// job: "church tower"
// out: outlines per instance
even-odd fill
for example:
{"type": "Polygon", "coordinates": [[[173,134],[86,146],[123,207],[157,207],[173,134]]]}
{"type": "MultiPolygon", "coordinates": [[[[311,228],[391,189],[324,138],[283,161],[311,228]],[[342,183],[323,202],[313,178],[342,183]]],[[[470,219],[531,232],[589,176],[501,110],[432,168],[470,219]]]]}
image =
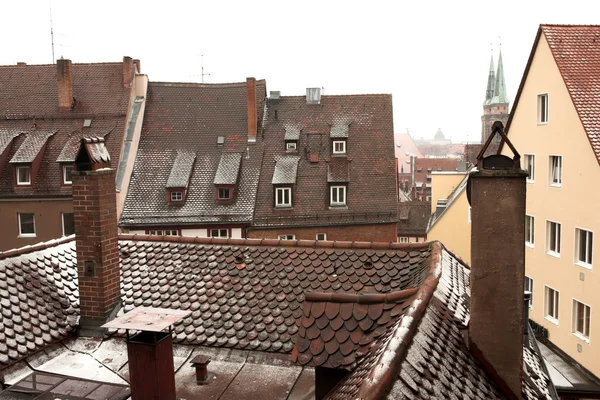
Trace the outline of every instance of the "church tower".
{"type": "Polygon", "coordinates": [[[492,54],[490,63],[490,67],[486,92],[486,97],[483,106],[481,143],[485,142],[490,134],[493,123],[500,120],[505,126],[509,116],[509,101],[506,92],[506,87],[503,70],[502,54],[500,50],[496,72],[494,72],[494,62],[492,54]]]}

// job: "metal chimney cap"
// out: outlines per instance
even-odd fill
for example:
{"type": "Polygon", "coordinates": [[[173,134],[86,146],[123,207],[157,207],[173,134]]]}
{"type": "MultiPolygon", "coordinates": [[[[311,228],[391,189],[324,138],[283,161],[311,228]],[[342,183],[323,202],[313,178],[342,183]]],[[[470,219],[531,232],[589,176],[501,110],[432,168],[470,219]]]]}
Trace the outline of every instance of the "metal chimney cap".
{"type": "Polygon", "coordinates": [[[212,359],[208,356],[200,354],[199,354],[191,360],[191,365],[195,366],[198,365],[204,365],[204,366],[209,364],[211,360],[212,359]]]}

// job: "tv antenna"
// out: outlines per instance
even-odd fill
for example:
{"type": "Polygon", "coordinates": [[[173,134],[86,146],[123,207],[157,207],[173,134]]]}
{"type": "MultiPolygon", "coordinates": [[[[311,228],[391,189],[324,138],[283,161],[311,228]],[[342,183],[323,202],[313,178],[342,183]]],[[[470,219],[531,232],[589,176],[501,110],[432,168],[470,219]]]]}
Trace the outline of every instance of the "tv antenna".
{"type": "Polygon", "coordinates": [[[204,82],[204,77],[206,76],[210,76],[211,74],[209,73],[205,73],[204,70],[203,59],[203,55],[201,55],[201,80],[203,84],[204,82]]]}
{"type": "Polygon", "coordinates": [[[51,31],[50,29],[51,37],[52,56],[52,64],[54,64],[56,59],[55,58],[54,48],[53,33],[53,26],[52,15],[51,0],[49,1],[50,13],[50,23],[51,31]]]}

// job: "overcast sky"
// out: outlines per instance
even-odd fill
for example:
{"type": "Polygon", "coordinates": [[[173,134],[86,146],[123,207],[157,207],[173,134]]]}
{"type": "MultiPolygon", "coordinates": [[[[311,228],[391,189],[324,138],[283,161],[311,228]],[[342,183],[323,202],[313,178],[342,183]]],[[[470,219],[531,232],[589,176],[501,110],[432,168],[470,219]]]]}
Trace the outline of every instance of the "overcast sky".
{"type": "MultiPolygon", "coordinates": [[[[280,90],[283,95],[303,95],[306,87],[324,87],[325,94],[392,93],[394,102],[394,127],[396,132],[410,131],[414,137],[432,137],[438,128],[455,141],[479,141],[480,123],[492,43],[496,58],[501,39],[508,94],[512,105],[539,23],[584,24],[600,23],[600,1],[542,1],[357,1],[223,1],[80,1],[52,0],[55,58],[63,56],[75,62],[96,62],[119,61],[125,55],[141,59],[142,70],[153,81],[201,81],[201,55],[204,54],[205,82],[239,82],[250,76],[267,79],[267,90],[280,90]]],[[[3,2],[0,15],[0,64],[13,64],[19,61],[35,64],[52,62],[49,0],[3,2]]]]}

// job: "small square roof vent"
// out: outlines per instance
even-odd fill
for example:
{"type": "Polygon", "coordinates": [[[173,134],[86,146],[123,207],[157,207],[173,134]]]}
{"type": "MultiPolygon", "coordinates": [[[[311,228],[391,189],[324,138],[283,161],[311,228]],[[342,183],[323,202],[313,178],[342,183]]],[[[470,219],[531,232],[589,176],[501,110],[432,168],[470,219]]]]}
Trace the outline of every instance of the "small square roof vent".
{"type": "Polygon", "coordinates": [[[223,146],[225,142],[225,137],[223,136],[218,136],[217,139],[217,145],[219,146],[223,146]]]}
{"type": "Polygon", "coordinates": [[[92,123],[92,120],[90,119],[84,119],[83,126],[84,127],[90,127],[92,123]]]}

